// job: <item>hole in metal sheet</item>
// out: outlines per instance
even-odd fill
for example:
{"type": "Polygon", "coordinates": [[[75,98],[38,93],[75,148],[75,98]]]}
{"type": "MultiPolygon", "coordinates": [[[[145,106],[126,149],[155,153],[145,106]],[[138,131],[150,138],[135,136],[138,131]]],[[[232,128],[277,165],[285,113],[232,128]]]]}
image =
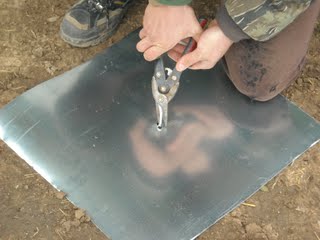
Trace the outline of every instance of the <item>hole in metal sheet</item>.
{"type": "Polygon", "coordinates": [[[170,77],[171,75],[173,70],[170,68],[165,68],[166,78],[170,77]]]}

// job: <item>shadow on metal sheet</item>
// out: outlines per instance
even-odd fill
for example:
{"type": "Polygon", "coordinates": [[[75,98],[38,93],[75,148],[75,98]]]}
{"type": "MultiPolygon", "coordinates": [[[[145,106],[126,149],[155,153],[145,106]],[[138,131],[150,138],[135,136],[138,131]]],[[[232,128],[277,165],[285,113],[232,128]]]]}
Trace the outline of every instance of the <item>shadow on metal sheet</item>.
{"type": "Polygon", "coordinates": [[[0,111],[0,135],[5,142],[55,187],[67,193],[70,200],[87,211],[97,226],[114,240],[154,240],[193,239],[256,191],[320,138],[320,127],[318,123],[284,98],[280,96],[266,103],[253,102],[236,91],[219,64],[213,69],[206,71],[186,71],[182,76],[180,89],[170,106],[168,130],[159,132],[156,128],[155,107],[151,92],[151,79],[154,65],[143,60],[142,56],[134,50],[138,37],[135,31],[125,39],[86,63],[62,75],[43,83],[20,96],[0,111]]]}

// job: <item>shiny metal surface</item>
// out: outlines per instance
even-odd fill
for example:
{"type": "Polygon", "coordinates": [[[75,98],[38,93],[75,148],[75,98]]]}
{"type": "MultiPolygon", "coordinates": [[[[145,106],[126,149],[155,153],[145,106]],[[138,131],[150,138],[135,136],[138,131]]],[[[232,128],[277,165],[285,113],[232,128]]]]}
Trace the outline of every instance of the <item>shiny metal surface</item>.
{"type": "Polygon", "coordinates": [[[156,240],[193,239],[252,194],[320,138],[320,125],[281,96],[267,103],[255,103],[238,93],[224,74],[221,65],[210,71],[185,71],[181,78],[180,89],[170,105],[170,117],[166,131],[156,131],[156,116],[150,81],[154,68],[153,63],[146,63],[136,51],[137,33],[133,33],[126,39],[110,48],[90,61],[64,74],[37,86],[16,99],[0,111],[0,135],[3,140],[55,187],[67,193],[70,200],[88,212],[97,226],[108,236],[115,240],[156,240]]]}

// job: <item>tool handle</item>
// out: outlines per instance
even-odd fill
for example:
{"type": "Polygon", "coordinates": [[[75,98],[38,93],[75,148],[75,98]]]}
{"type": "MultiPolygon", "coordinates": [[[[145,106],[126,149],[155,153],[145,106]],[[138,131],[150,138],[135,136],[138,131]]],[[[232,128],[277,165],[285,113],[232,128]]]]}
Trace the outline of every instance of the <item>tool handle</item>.
{"type": "MultiPolygon", "coordinates": [[[[182,54],[182,56],[193,51],[197,46],[197,42],[191,37],[190,36],[188,43],[185,48],[182,54]]],[[[169,80],[171,85],[173,85],[175,81],[173,78],[173,77],[179,81],[180,77],[182,73],[177,70],[176,67],[175,67],[172,72],[169,80]]],[[[206,25],[208,21],[208,20],[204,18],[200,18],[199,21],[201,27],[204,28],[206,25]]]]}
{"type": "MultiPolygon", "coordinates": [[[[197,46],[197,42],[191,37],[190,37],[187,45],[182,54],[182,56],[188,53],[193,51],[197,46]]],[[[204,28],[206,25],[208,21],[208,20],[204,18],[200,18],[199,21],[201,28],[204,28]]]]}

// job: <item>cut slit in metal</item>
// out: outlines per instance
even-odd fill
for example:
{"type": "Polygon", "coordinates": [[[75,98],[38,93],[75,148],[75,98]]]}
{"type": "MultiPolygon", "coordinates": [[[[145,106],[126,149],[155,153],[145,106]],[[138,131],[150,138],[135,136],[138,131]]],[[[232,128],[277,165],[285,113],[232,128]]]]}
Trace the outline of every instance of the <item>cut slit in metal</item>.
{"type": "Polygon", "coordinates": [[[170,128],[158,132],[155,125],[154,101],[151,91],[150,78],[154,73],[154,65],[144,61],[143,56],[134,49],[139,39],[137,31],[90,61],[62,75],[45,82],[23,94],[0,110],[0,137],[20,156],[54,186],[67,194],[68,198],[79,207],[84,209],[101,231],[114,240],[186,240],[193,239],[250,196],[320,138],[320,124],[281,96],[265,103],[252,102],[237,91],[224,73],[222,65],[218,63],[214,69],[203,71],[187,71],[183,73],[179,95],[170,104],[170,128]]]}
{"type": "Polygon", "coordinates": [[[159,119],[157,124],[158,130],[161,130],[163,126],[163,110],[161,106],[162,105],[158,105],[158,109],[160,118],[159,119]]]}

